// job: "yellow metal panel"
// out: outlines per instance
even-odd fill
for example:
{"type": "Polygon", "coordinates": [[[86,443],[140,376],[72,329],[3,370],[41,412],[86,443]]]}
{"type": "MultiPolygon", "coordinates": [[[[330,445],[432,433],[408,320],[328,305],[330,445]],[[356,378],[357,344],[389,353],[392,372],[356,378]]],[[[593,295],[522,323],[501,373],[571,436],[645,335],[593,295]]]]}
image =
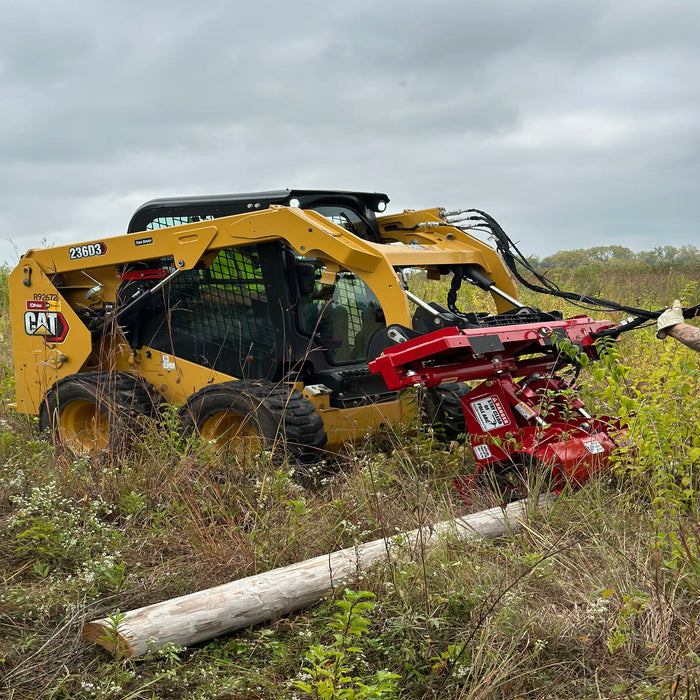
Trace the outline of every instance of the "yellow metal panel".
{"type": "Polygon", "coordinates": [[[440,247],[434,244],[424,246],[419,252],[414,248],[400,246],[382,245],[383,256],[391,266],[413,267],[422,266],[420,267],[443,265],[473,264],[483,268],[485,264],[484,256],[480,251],[468,250],[457,246],[451,247],[440,247]]]}
{"type": "MultiPolygon", "coordinates": [[[[382,238],[389,241],[397,241],[407,246],[408,250],[419,251],[421,246],[447,252],[448,264],[474,264],[494,282],[497,287],[516,300],[518,295],[515,283],[500,257],[492,247],[477,238],[458,228],[446,224],[439,214],[439,208],[422,210],[406,210],[403,214],[378,217],[378,221],[382,238]],[[471,254],[473,259],[469,260],[471,254]]],[[[513,310],[514,306],[497,295],[492,294],[498,312],[513,310]]],[[[390,254],[392,263],[406,265],[410,257],[405,248],[403,253],[390,254]]],[[[425,260],[430,258],[425,250],[425,260]]],[[[442,264],[430,262],[425,264],[442,264]]],[[[437,254],[433,259],[438,260],[437,254]]]]}
{"type": "Polygon", "coordinates": [[[47,389],[56,381],[62,377],[80,370],[91,352],[92,346],[90,333],[70,305],[39,266],[33,260],[26,260],[9,275],[10,307],[10,317],[18,410],[32,414],[38,413],[41,401],[47,389]],[[56,334],[65,336],[54,341],[56,334]]]}
{"type": "Polygon", "coordinates": [[[135,371],[147,381],[153,385],[167,402],[177,404],[184,403],[193,393],[210,384],[232,381],[236,378],[152,348],[143,347],[133,358],[133,366],[122,368],[128,370],[135,371]]]}
{"type": "Polygon", "coordinates": [[[87,270],[141,260],[172,256],[177,267],[184,269],[191,269],[211,245],[217,233],[217,225],[203,226],[199,223],[180,227],[166,228],[154,231],[93,240],[81,244],[29,250],[23,259],[33,259],[48,274],[87,270]]]}
{"type": "Polygon", "coordinates": [[[323,420],[328,439],[327,446],[328,451],[334,451],[344,444],[358,441],[375,432],[380,431],[408,420],[415,416],[415,402],[411,394],[407,394],[396,400],[387,402],[370,404],[353,408],[342,409],[338,408],[325,408],[317,409],[323,420]]]}

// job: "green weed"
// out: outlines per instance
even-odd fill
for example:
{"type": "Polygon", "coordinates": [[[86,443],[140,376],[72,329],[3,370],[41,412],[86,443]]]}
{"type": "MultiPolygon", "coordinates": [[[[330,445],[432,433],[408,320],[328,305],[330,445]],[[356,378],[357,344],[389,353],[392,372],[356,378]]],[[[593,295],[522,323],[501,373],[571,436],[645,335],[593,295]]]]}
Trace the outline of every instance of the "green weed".
{"type": "Polygon", "coordinates": [[[302,676],[293,681],[293,686],[316,700],[366,700],[392,697],[396,692],[400,676],[384,669],[376,671],[369,678],[364,674],[358,673],[358,667],[363,651],[360,645],[363,637],[368,633],[370,621],[366,615],[374,610],[373,593],[364,591],[356,592],[346,589],[344,597],[335,603],[341,609],[334,613],[327,627],[332,630],[333,640],[328,644],[316,644],[307,651],[308,665],[302,666],[302,676]]]}

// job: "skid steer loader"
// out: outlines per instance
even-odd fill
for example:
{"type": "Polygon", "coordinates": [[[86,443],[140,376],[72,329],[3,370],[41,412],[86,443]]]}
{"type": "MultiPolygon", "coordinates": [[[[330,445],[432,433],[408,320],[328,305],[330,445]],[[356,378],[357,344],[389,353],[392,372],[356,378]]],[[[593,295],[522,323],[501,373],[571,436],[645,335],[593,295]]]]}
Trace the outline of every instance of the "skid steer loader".
{"type": "MultiPolygon", "coordinates": [[[[251,443],[283,451],[297,463],[318,461],[328,452],[416,414],[410,379],[387,383],[383,374],[370,371],[369,364],[390,347],[445,329],[470,329],[470,362],[485,363],[498,375],[516,368],[502,361],[508,327],[528,325],[536,342],[520,342],[510,350],[517,358],[543,352],[550,368],[568,361],[557,347],[562,339],[580,340],[603,328],[589,320],[561,325],[561,314],[522,306],[503,259],[455,216],[437,208],[386,215],[387,195],[378,193],[311,190],[285,190],[260,193],[152,200],[137,209],[124,235],[52,248],[28,250],[9,277],[17,410],[39,416],[39,425],[71,452],[80,454],[113,447],[126,436],[139,416],[156,416],[161,402],[177,405],[181,428],[223,449],[244,449],[251,443]],[[497,313],[464,312],[457,309],[457,293],[464,280],[491,293],[497,313]],[[424,300],[409,289],[421,270],[429,280],[445,280],[446,300],[424,300]]],[[[444,375],[425,389],[426,412],[452,436],[467,431],[465,398],[469,385],[444,375]]],[[[475,454],[487,463],[486,453],[504,456],[478,439],[475,454]]],[[[498,416],[493,399],[482,395],[479,410],[498,416]]],[[[524,365],[525,381],[532,386],[538,365],[524,365]]],[[[487,432],[488,415],[472,425],[487,432]]],[[[614,446],[612,438],[598,449],[608,454],[614,446]]],[[[521,418],[535,421],[536,408],[521,418]]]]}

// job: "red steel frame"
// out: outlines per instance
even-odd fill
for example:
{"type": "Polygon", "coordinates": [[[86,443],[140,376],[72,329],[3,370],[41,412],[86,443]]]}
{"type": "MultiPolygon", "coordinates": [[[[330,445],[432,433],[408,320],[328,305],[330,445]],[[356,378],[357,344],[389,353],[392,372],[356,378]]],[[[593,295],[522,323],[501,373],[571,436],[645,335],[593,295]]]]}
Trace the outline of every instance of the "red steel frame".
{"type": "Polygon", "coordinates": [[[560,492],[566,483],[580,484],[605,467],[613,451],[626,444],[626,428],[615,418],[590,416],[570,386],[555,374],[562,353],[557,347],[557,341],[568,339],[592,360],[597,358],[595,334],[616,325],[609,321],[596,321],[587,316],[578,316],[570,319],[541,323],[470,329],[446,328],[391,347],[370,363],[371,370],[382,375],[390,391],[417,385],[431,387],[442,383],[483,380],[461,399],[469,440],[478,466],[477,475],[470,480],[460,480],[456,485],[463,498],[476,483],[480,473],[503,470],[518,465],[522,470],[534,465],[544,465],[552,471],[555,492],[560,492]]]}

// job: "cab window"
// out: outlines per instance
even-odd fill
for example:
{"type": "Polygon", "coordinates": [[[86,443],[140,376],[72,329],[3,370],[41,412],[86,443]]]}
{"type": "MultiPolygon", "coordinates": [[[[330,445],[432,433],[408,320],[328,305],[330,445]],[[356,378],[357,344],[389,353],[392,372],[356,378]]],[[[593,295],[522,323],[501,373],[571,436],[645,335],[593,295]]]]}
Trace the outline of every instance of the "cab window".
{"type": "Polygon", "coordinates": [[[325,268],[320,261],[304,259],[298,262],[297,267],[300,295],[297,320],[299,329],[303,334],[315,339],[324,347],[330,362],[336,364],[367,361],[368,357],[368,348],[370,340],[376,331],[385,327],[384,315],[376,295],[360,278],[349,272],[340,272],[336,275],[334,284],[323,284],[321,280],[325,268]]]}
{"type": "Polygon", "coordinates": [[[367,223],[352,209],[340,206],[318,206],[312,209],[322,215],[337,225],[355,235],[364,239],[371,240],[375,237],[367,223]]]}

